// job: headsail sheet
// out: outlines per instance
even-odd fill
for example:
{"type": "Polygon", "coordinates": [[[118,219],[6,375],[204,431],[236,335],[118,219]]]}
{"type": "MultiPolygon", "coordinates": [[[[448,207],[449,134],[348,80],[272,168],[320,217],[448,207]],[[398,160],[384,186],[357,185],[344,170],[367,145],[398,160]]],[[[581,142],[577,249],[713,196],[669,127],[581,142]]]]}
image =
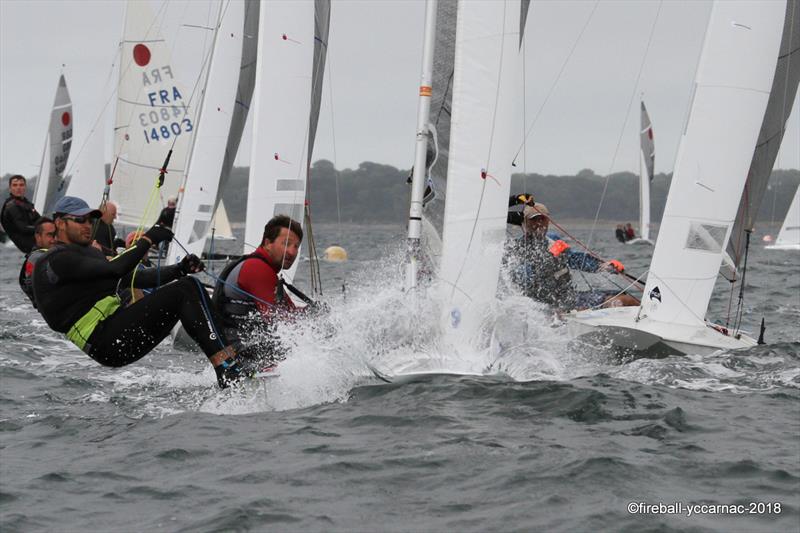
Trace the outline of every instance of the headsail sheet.
{"type": "Polygon", "coordinates": [[[455,56],[451,88],[452,98],[447,175],[446,203],[443,222],[442,251],[438,276],[442,283],[444,333],[471,340],[479,331],[488,307],[495,297],[506,233],[507,206],[514,153],[520,129],[517,107],[521,101],[520,0],[476,1],[459,2],[457,13],[455,56]]]}
{"type": "Polygon", "coordinates": [[[119,223],[127,225],[152,224],[158,217],[162,201],[149,202],[154,184],[170,148],[173,150],[166,181],[159,192],[162,199],[176,195],[183,180],[184,169],[196,121],[189,107],[190,94],[180,82],[171,61],[169,49],[159,31],[160,24],[146,1],[129,0],[126,5],[125,29],[121,44],[120,77],[118,88],[114,148],[116,168],[109,196],[119,203],[119,223]]]}
{"type": "Polygon", "coordinates": [[[698,326],[703,325],[710,298],[731,230],[775,74],[775,60],[778,56],[785,9],[785,4],[778,2],[759,3],[717,2],[713,6],[698,70],[689,118],[679,148],[673,177],[643,297],[641,315],[660,322],[698,326]]]}
{"type": "Polygon", "coordinates": [[[175,263],[187,252],[200,256],[205,248],[206,237],[211,227],[211,221],[217,207],[216,202],[224,157],[229,139],[229,133],[236,106],[236,97],[244,36],[244,21],[245,3],[228,0],[221,4],[217,29],[204,92],[183,188],[178,200],[174,229],[176,240],[169,248],[168,263],[175,263]],[[186,252],[177,244],[181,243],[186,248],[186,252]]]}
{"type": "Polygon", "coordinates": [[[258,62],[255,93],[253,100],[253,133],[245,237],[245,252],[249,253],[261,243],[264,225],[276,214],[285,214],[302,223],[305,203],[312,90],[312,76],[315,46],[315,2],[311,0],[277,0],[262,5],[260,12],[258,62]]]}
{"type": "Polygon", "coordinates": [[[746,234],[753,229],[784,134],[786,122],[789,118],[800,80],[800,1],[790,0],[786,2],[781,45],[770,95],[748,173],[744,191],[741,199],[729,245],[728,252],[737,266],[741,265],[746,245],[746,234]]]}
{"type": "Polygon", "coordinates": [[[34,194],[34,204],[38,212],[44,214],[50,213],[53,206],[58,188],[66,166],[72,143],[73,122],[72,105],[63,73],[59,78],[54,102],[50,117],[48,132],[46,138],[44,154],[34,194]]]}

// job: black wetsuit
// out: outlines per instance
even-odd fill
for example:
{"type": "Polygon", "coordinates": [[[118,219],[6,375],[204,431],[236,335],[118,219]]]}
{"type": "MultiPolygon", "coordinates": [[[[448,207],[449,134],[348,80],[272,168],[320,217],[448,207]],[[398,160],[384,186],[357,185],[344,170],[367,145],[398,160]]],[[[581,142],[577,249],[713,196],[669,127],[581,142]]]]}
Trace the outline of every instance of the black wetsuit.
{"type": "Polygon", "coordinates": [[[80,346],[68,332],[74,331],[73,325],[99,306],[102,300],[119,294],[133,283],[133,287],[160,287],[152,293],[125,307],[121,306],[109,313],[83,340],[82,350],[99,363],[108,366],[123,366],[138,360],[149,352],[167,336],[179,320],[209,358],[229,344],[217,329],[218,317],[203,286],[194,277],[185,277],[179,265],[136,270],[138,262],[147,253],[149,246],[146,240],[139,240],[137,245],[109,261],[101,251],[89,246],[69,245],[58,243],[36,263],[33,278],[35,299],[42,315],[53,330],[64,333],[80,346]]]}
{"type": "Polygon", "coordinates": [[[35,245],[34,232],[35,231],[34,224],[40,217],[39,213],[35,210],[33,203],[24,197],[20,198],[10,195],[5,201],[0,212],[0,220],[5,231],[17,247],[19,249],[26,254],[30,252],[35,245]]]}
{"type": "Polygon", "coordinates": [[[32,276],[36,262],[47,252],[47,249],[39,248],[26,255],[19,273],[19,283],[23,292],[29,299],[35,308],[37,307],[33,291],[32,276]]]}
{"type": "Polygon", "coordinates": [[[113,256],[117,254],[116,250],[117,246],[124,247],[124,241],[120,241],[117,237],[116,231],[113,225],[106,223],[99,218],[95,223],[93,230],[94,238],[103,248],[104,254],[113,256]]]}
{"type": "Polygon", "coordinates": [[[168,228],[172,228],[173,226],[176,209],[175,207],[166,207],[162,209],[162,210],[156,223],[157,224],[164,226],[168,228]]]}

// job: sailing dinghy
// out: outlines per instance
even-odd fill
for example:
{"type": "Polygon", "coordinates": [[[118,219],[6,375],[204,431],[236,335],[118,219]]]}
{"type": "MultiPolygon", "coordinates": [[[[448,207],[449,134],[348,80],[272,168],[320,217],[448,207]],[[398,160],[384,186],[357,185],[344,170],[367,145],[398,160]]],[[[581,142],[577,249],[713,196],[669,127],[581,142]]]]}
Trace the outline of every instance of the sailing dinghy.
{"type": "Polygon", "coordinates": [[[33,197],[34,205],[37,211],[42,214],[51,213],[66,166],[72,143],[73,123],[72,104],[63,74],[60,74],[54,102],[51,112],[49,126],[39,173],[33,197]]]}
{"type": "Polygon", "coordinates": [[[654,245],[650,238],[650,188],[654,175],[655,150],[653,128],[643,100],[641,101],[640,160],[640,191],[639,214],[639,228],[640,236],[624,243],[627,244],[635,244],[654,245]]]}
{"type": "MultiPolygon", "coordinates": [[[[673,179],[640,306],[572,312],[568,317],[568,326],[578,335],[600,336],[615,346],[636,351],[666,350],[673,353],[705,354],[722,349],[727,350],[754,346],[757,341],[735,329],[711,324],[705,317],[722,262],[732,263],[725,251],[737,217],[737,209],[747,192],[746,181],[753,176],[753,162],[759,154],[759,142],[765,130],[775,130],[775,121],[781,137],[791,107],[780,95],[796,93],[798,77],[790,72],[800,64],[798,54],[791,63],[788,58],[800,42],[800,14],[795,1],[762,3],[716,2],[713,6],[696,78],[689,118],[679,147],[673,179]]],[[[775,161],[760,162],[768,175],[775,161]]],[[[754,214],[759,206],[749,205],[754,214]]],[[[778,152],[772,136],[772,147],[778,152]]]]}
{"type": "Polygon", "coordinates": [[[410,292],[426,289],[439,310],[439,327],[444,359],[427,357],[398,369],[396,360],[391,362],[395,369],[373,369],[373,373],[384,381],[426,373],[482,374],[491,359],[491,332],[487,321],[496,293],[504,248],[512,163],[520,129],[518,107],[521,101],[522,45],[529,2],[516,0],[495,1],[429,0],[426,5],[422,74],[419,95],[415,157],[408,224],[408,247],[406,269],[406,287],[410,292]],[[485,352],[489,357],[474,356],[485,352]]]}
{"type": "Polygon", "coordinates": [[[788,211],[778,236],[774,244],[764,247],[770,250],[800,250],[800,187],[798,187],[788,211]]]}

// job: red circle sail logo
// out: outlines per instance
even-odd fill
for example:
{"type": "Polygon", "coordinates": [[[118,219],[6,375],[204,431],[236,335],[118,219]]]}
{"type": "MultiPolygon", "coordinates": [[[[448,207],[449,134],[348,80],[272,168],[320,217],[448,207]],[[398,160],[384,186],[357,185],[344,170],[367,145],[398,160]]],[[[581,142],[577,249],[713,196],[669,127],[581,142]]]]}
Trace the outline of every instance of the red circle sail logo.
{"type": "Polygon", "coordinates": [[[61,117],[61,121],[64,126],[68,126],[69,125],[71,121],[71,117],[69,113],[70,112],[64,112],[61,117]]]}
{"type": "Polygon", "coordinates": [[[147,65],[150,61],[151,57],[151,53],[149,49],[146,45],[142,44],[137,44],[133,50],[133,56],[135,61],[139,66],[143,67],[147,65]]]}

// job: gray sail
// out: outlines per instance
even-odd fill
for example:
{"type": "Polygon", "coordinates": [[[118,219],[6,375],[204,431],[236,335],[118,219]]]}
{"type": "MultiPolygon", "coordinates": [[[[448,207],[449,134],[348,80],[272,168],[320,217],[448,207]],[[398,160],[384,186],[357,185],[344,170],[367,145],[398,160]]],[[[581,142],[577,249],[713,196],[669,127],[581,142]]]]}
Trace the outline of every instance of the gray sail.
{"type": "Polygon", "coordinates": [[[260,4],[259,0],[246,0],[244,23],[243,51],[235,105],[221,172],[215,207],[218,206],[224,193],[238,150],[245,125],[255,86],[257,52],[259,39],[259,16],[260,4]]]}
{"type": "Polygon", "coordinates": [[[740,266],[745,252],[747,233],[752,230],[785,132],[785,124],[790,115],[800,79],[800,7],[797,0],[787,0],[783,34],[773,82],[765,114],[749,170],[748,177],[734,224],[729,244],[728,251],[735,265],[740,266]]]}
{"type": "Polygon", "coordinates": [[[654,164],[655,156],[654,139],[652,125],[643,100],[641,103],[641,121],[640,140],[641,150],[644,158],[647,174],[650,181],[652,181],[654,176],[654,164]]]}
{"type": "Polygon", "coordinates": [[[320,110],[324,76],[330,23],[330,0],[315,0],[314,43],[311,103],[309,122],[308,155],[308,164],[311,164],[314,145],[320,110]]]}
{"type": "Polygon", "coordinates": [[[430,180],[428,184],[430,191],[426,190],[425,217],[435,228],[440,239],[442,235],[449,150],[453,82],[455,51],[457,11],[457,0],[444,0],[437,3],[437,22],[433,64],[432,91],[430,109],[430,121],[435,129],[435,144],[432,138],[428,149],[427,164],[432,165],[429,172],[430,180]]]}

